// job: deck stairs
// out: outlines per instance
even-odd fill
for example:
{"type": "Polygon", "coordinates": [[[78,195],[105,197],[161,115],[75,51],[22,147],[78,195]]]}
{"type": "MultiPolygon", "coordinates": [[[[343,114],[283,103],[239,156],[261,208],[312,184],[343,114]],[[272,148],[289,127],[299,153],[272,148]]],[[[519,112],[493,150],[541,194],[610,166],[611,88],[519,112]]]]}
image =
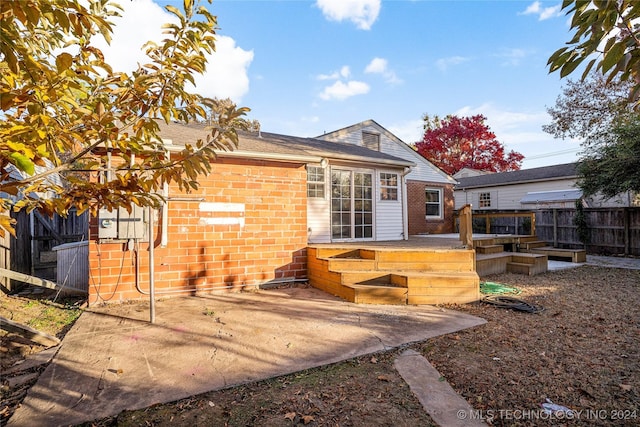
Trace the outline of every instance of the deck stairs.
{"type": "Polygon", "coordinates": [[[578,249],[562,249],[550,247],[547,242],[541,241],[534,235],[530,236],[500,236],[490,237],[474,240],[474,248],[476,252],[476,270],[480,276],[509,272],[528,275],[533,275],[546,272],[549,257],[565,259],[578,263],[586,261],[586,251],[578,249]]]}
{"type": "Polygon", "coordinates": [[[479,277],[475,270],[474,251],[465,249],[402,250],[381,248],[371,249],[355,249],[351,247],[309,247],[307,251],[309,280],[311,285],[351,302],[375,304],[434,304],[465,303],[479,300],[479,277]]]}

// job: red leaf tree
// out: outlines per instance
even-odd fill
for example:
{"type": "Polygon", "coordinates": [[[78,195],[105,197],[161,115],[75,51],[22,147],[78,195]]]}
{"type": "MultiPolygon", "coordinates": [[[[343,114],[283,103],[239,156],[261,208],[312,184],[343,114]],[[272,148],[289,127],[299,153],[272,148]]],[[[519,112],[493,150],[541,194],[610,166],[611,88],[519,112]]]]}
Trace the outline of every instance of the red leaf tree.
{"type": "Polygon", "coordinates": [[[470,117],[459,117],[451,115],[441,119],[437,116],[423,116],[425,132],[422,141],[415,143],[415,148],[420,154],[442,170],[451,175],[466,167],[478,170],[494,172],[502,172],[519,170],[524,156],[513,150],[506,154],[504,145],[497,140],[495,135],[485,123],[486,119],[483,115],[477,115],[470,117]]]}

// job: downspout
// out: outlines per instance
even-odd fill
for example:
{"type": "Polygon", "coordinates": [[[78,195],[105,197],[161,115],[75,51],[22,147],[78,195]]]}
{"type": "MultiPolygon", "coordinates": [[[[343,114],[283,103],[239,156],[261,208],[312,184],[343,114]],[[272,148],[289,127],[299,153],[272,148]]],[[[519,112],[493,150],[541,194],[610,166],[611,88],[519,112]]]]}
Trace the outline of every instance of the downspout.
{"type": "Polygon", "coordinates": [[[402,207],[403,233],[403,240],[409,240],[408,227],[408,209],[407,192],[406,177],[411,171],[411,167],[406,167],[403,171],[401,175],[402,207]]]}
{"type": "Polygon", "coordinates": [[[168,240],[168,219],[169,185],[165,182],[163,186],[163,196],[164,200],[162,206],[161,239],[160,246],[164,248],[167,246],[168,240]]]}
{"type": "Polygon", "coordinates": [[[155,293],[154,270],[154,249],[153,210],[150,205],[148,208],[148,217],[149,215],[148,223],[149,227],[148,230],[149,252],[149,283],[150,309],[150,323],[155,323],[155,293]]]}

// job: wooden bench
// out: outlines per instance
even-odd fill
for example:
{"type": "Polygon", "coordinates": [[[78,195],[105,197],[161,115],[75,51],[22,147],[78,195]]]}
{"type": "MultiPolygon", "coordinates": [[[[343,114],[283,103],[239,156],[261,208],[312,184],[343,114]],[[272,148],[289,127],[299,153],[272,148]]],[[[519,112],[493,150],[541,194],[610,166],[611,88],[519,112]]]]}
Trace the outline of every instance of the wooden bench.
{"type": "Polygon", "coordinates": [[[534,248],[530,249],[530,252],[533,253],[545,254],[549,257],[570,258],[572,263],[581,263],[586,262],[586,251],[581,249],[565,249],[549,247],[541,247],[539,248],[534,248]]]}

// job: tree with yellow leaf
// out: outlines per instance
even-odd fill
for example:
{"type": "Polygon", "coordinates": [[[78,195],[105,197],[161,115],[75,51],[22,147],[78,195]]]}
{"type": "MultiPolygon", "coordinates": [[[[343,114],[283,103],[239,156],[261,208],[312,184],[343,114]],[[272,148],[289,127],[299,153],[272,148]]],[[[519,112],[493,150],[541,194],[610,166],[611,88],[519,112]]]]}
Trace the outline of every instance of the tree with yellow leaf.
{"type": "Polygon", "coordinates": [[[238,144],[236,129],[242,125],[247,108],[238,108],[233,104],[203,97],[188,90],[196,75],[206,70],[206,55],[215,49],[216,18],[206,8],[191,0],[184,0],[182,10],[166,5],[166,10],[177,18],[177,23],[164,25],[165,38],[160,44],[148,43],[143,47],[149,60],[132,73],[114,72],[94,43],[98,36],[109,42],[113,29],[111,19],[119,14],[120,8],[109,0],[29,0],[31,1],[0,1],[0,232],[13,229],[9,211],[39,209],[43,212],[65,215],[74,206],[79,212],[132,205],[155,206],[162,200],[158,194],[165,183],[174,183],[185,192],[196,188],[199,175],[210,171],[214,150],[231,149],[238,144]],[[168,155],[159,133],[158,120],[187,122],[208,120],[211,124],[203,138],[185,145],[181,152],[168,155]]]}

